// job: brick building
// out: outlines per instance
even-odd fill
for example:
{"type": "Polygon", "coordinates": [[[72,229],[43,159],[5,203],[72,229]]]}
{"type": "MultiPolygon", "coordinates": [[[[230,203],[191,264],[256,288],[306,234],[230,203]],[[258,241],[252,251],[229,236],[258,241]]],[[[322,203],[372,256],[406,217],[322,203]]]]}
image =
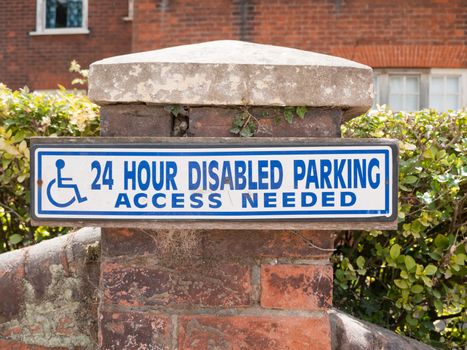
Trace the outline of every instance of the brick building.
{"type": "Polygon", "coordinates": [[[361,0],[293,0],[289,1],[267,0],[133,0],[54,0],[5,0],[0,3],[0,80],[14,89],[26,85],[33,89],[54,89],[57,83],[68,85],[72,78],[66,69],[74,58],[85,67],[93,61],[110,56],[190,43],[221,39],[236,39],[292,47],[345,57],[369,65],[375,69],[375,83],[376,103],[388,103],[395,109],[413,110],[425,107],[435,107],[442,110],[467,106],[467,4],[465,0],[413,0],[409,1],[361,0]]]}

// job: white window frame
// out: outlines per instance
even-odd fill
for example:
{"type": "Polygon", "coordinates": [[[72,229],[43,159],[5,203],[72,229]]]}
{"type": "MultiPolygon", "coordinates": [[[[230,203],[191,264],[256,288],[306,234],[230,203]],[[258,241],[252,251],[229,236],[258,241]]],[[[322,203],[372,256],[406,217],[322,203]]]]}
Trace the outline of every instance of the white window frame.
{"type": "Polygon", "coordinates": [[[431,77],[448,76],[459,77],[460,90],[459,95],[459,108],[461,109],[467,107],[467,69],[461,68],[457,69],[439,68],[416,69],[388,68],[381,69],[377,68],[373,70],[377,79],[379,87],[378,96],[380,100],[375,102],[380,105],[389,105],[389,76],[407,76],[414,75],[419,77],[420,86],[419,87],[419,105],[420,109],[429,108],[430,103],[430,87],[431,77]]]}
{"type": "Polygon", "coordinates": [[[70,28],[46,28],[46,0],[36,0],[36,31],[28,33],[33,36],[40,35],[62,35],[85,34],[89,34],[90,32],[88,28],[88,0],[82,0],[83,5],[82,12],[82,27],[70,28]]]}
{"type": "Polygon", "coordinates": [[[133,21],[134,17],[134,0],[128,0],[128,15],[124,17],[123,18],[124,21],[133,21]]]}

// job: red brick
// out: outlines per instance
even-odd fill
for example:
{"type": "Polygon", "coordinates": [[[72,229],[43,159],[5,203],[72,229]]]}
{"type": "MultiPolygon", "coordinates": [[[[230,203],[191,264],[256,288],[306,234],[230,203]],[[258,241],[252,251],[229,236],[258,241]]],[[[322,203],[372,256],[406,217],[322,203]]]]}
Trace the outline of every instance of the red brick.
{"type": "Polygon", "coordinates": [[[333,271],[331,266],[325,265],[263,265],[261,268],[261,306],[266,308],[289,309],[314,310],[322,310],[330,308],[332,304],[333,271]]]}
{"type": "Polygon", "coordinates": [[[328,317],[324,316],[320,318],[256,316],[186,316],[181,318],[179,328],[179,350],[203,350],[208,349],[253,350],[331,350],[330,327],[328,317]]]}
{"type": "Polygon", "coordinates": [[[170,4],[163,12],[160,8],[149,10],[152,0],[141,0],[136,3],[132,47],[134,52],[202,41],[231,38],[292,47],[331,54],[337,54],[376,67],[457,67],[462,68],[466,66],[466,51],[465,32],[467,25],[465,21],[466,9],[463,0],[452,0],[442,4],[438,1],[428,1],[410,2],[399,0],[388,2],[361,0],[342,2],[316,1],[312,3],[308,2],[259,0],[249,5],[246,13],[241,10],[242,1],[213,0],[194,3],[187,0],[182,0],[170,4]],[[415,54],[415,49],[422,47],[422,54],[415,54]],[[184,25],[190,26],[188,31],[184,25]],[[427,31],[427,21],[430,27],[427,31]]]}
{"type": "Polygon", "coordinates": [[[172,328],[171,327],[171,321],[169,316],[151,312],[120,312],[102,311],[100,316],[99,339],[100,349],[105,350],[110,350],[155,349],[166,350],[170,349],[172,328]]]}
{"type": "MultiPolygon", "coordinates": [[[[334,231],[302,231],[298,234],[290,231],[273,231],[221,230],[211,230],[209,231],[198,231],[194,232],[196,243],[189,252],[190,256],[199,259],[218,261],[259,258],[328,258],[332,252],[328,251],[333,248],[334,231]],[[319,250],[308,243],[310,242],[314,245],[328,250],[319,250]]],[[[102,254],[106,257],[149,255],[155,255],[170,258],[170,252],[164,251],[162,244],[165,238],[170,233],[162,230],[117,229],[103,228],[102,233],[102,254]]]]}
{"type": "Polygon", "coordinates": [[[103,262],[101,266],[103,291],[106,302],[117,304],[135,306],[170,306],[203,307],[207,306],[216,307],[234,307],[251,305],[251,294],[252,290],[250,278],[251,273],[249,267],[236,263],[227,263],[220,265],[215,264],[211,265],[195,263],[177,267],[169,267],[157,265],[153,262],[148,262],[128,266],[128,263],[115,263],[103,262]]]}

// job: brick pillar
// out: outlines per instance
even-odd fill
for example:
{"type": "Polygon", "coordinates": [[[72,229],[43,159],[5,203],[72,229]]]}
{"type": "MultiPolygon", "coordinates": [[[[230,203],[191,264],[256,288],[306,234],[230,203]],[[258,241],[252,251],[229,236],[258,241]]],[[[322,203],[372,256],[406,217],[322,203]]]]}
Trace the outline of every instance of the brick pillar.
{"type": "MultiPolygon", "coordinates": [[[[327,312],[332,305],[333,274],[329,259],[333,246],[334,232],[317,230],[240,230],[224,229],[220,223],[217,230],[176,229],[172,230],[156,230],[144,225],[139,228],[104,228],[102,234],[102,247],[99,316],[99,344],[104,349],[294,349],[331,349],[330,325],[327,312]]],[[[258,116],[260,131],[257,136],[340,137],[341,120],[367,109],[371,102],[371,69],[353,62],[297,50],[236,42],[215,42],[118,57],[98,62],[91,67],[90,96],[102,105],[102,136],[164,136],[181,135],[176,128],[178,122],[166,107],[173,104],[187,106],[185,137],[230,136],[232,121],[246,102],[251,108],[251,113],[258,116]],[[283,108],[276,105],[307,106],[308,110],[304,118],[291,124],[274,122],[274,115],[283,113],[283,108]]]]}

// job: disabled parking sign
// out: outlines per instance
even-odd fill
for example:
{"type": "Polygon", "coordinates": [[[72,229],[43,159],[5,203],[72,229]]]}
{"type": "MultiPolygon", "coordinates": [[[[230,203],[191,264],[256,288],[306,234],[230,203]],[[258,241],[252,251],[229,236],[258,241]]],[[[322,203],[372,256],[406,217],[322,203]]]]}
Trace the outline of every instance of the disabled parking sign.
{"type": "Polygon", "coordinates": [[[88,139],[66,138],[53,139],[33,138],[31,148],[32,219],[37,222],[46,221],[138,221],[295,221],[394,221],[397,214],[397,145],[394,141],[344,140],[283,139],[270,144],[236,139],[211,140],[206,144],[185,139],[183,143],[158,139],[145,140],[121,139],[117,142],[110,138],[88,139]]]}

